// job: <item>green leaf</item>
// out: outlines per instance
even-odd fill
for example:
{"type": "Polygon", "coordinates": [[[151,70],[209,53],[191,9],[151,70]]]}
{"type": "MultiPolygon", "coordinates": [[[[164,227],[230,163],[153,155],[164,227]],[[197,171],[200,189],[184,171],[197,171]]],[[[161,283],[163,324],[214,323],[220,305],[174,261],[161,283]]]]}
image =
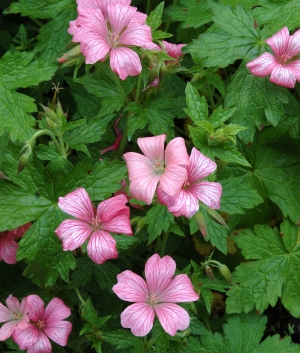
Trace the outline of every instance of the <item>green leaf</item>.
{"type": "Polygon", "coordinates": [[[39,159],[44,160],[52,160],[61,157],[54,144],[53,143],[49,143],[49,145],[40,144],[40,145],[35,147],[34,150],[34,151],[39,159]]]}
{"type": "Polygon", "coordinates": [[[166,133],[169,139],[174,137],[175,134],[173,129],[174,125],[173,118],[172,114],[170,112],[161,110],[162,111],[151,109],[147,109],[144,111],[149,121],[149,131],[154,135],[158,135],[164,133],[166,133]]]}
{"type": "Polygon", "coordinates": [[[147,18],[146,23],[146,24],[150,26],[153,32],[161,25],[162,21],[163,20],[161,20],[164,7],[164,1],[163,1],[151,12],[147,18]]]}
{"type": "Polygon", "coordinates": [[[107,261],[100,265],[94,265],[94,272],[96,280],[98,284],[102,290],[107,290],[112,293],[112,288],[116,283],[116,275],[120,273],[120,269],[110,261],[107,261]]]}
{"type": "Polygon", "coordinates": [[[129,236],[124,234],[118,234],[120,235],[115,234],[114,237],[117,243],[117,247],[118,251],[121,250],[126,250],[136,243],[138,240],[137,238],[133,236],[129,236]]]}
{"type": "Polygon", "coordinates": [[[113,345],[117,346],[116,349],[122,349],[130,347],[136,347],[139,349],[139,353],[143,351],[143,343],[142,339],[133,335],[128,331],[119,329],[121,330],[115,331],[113,331],[109,333],[102,333],[101,335],[103,339],[113,345]]]}
{"type": "Polygon", "coordinates": [[[250,183],[246,183],[243,181],[243,177],[234,177],[219,181],[221,182],[222,188],[221,207],[220,211],[228,213],[232,215],[239,213],[244,213],[243,209],[247,209],[252,208],[259,204],[263,202],[263,198],[258,194],[257,190],[252,188],[250,183]]]}
{"type": "Polygon", "coordinates": [[[76,268],[72,274],[71,277],[71,288],[76,288],[85,286],[90,280],[92,276],[94,267],[94,264],[89,257],[85,256],[80,258],[76,259],[76,268]]]}
{"type": "Polygon", "coordinates": [[[207,229],[207,233],[206,240],[210,241],[210,243],[223,253],[227,255],[227,238],[229,231],[227,228],[215,222],[208,216],[206,212],[203,212],[203,216],[204,216],[207,229]]]}
{"type": "Polygon", "coordinates": [[[225,99],[225,106],[228,107],[236,106],[237,109],[231,120],[232,123],[239,124],[247,127],[247,130],[239,132],[239,135],[245,143],[252,142],[256,127],[261,127],[261,124],[265,123],[264,119],[266,118],[273,126],[277,125],[283,114],[283,104],[288,102],[287,94],[284,88],[269,82],[269,78],[265,78],[257,77],[249,73],[244,64],[243,63],[233,76],[231,82],[228,86],[228,93],[225,99]]]}
{"type": "MultiPolygon", "coordinates": [[[[235,286],[227,292],[228,298],[226,302],[226,309],[228,313],[233,313],[248,312],[253,309],[261,311],[265,310],[269,305],[274,306],[280,296],[283,304],[288,311],[295,317],[300,317],[300,304],[294,294],[300,291],[300,285],[297,274],[298,263],[300,254],[300,244],[294,242],[294,247],[290,249],[292,243],[288,239],[289,249],[286,248],[282,238],[277,228],[272,229],[267,225],[259,225],[254,227],[254,232],[251,230],[247,230],[234,239],[241,250],[246,259],[252,261],[239,265],[233,274],[234,280],[240,283],[239,287],[235,286]]],[[[282,235],[293,239],[293,232],[282,235]]],[[[286,230],[287,224],[282,228],[286,230]]]]}
{"type": "Polygon", "coordinates": [[[200,94],[188,81],[185,92],[186,94],[186,101],[188,106],[188,110],[185,110],[186,112],[194,122],[206,120],[208,119],[208,106],[206,102],[206,100],[204,96],[200,97],[200,94]]]}
{"type": "Polygon", "coordinates": [[[4,13],[8,14],[15,13],[21,13],[22,16],[29,16],[35,18],[40,18],[45,19],[54,17],[67,6],[72,3],[72,0],[44,0],[37,2],[34,0],[21,0],[18,2],[13,2],[10,6],[4,13]]]}
{"type": "Polygon", "coordinates": [[[232,63],[238,59],[242,59],[257,45],[259,38],[259,29],[255,29],[253,25],[254,21],[253,15],[251,10],[246,12],[244,8],[238,5],[234,11],[229,7],[212,1],[208,1],[210,7],[213,14],[213,20],[216,24],[209,31],[203,34],[191,44],[185,47],[185,51],[190,53],[197,58],[203,59],[203,64],[206,66],[214,66],[225,67],[232,63]]]}
{"type": "Polygon", "coordinates": [[[171,17],[173,21],[178,21],[183,22],[181,26],[183,28],[188,28],[192,27],[197,28],[211,21],[211,12],[209,7],[207,1],[187,0],[181,0],[180,3],[182,5],[172,5],[166,9],[166,13],[171,17]],[[198,15],[201,14],[201,16],[198,15]]]}
{"type": "Polygon", "coordinates": [[[148,226],[148,231],[149,235],[148,240],[148,244],[151,244],[162,232],[163,231],[167,232],[171,223],[174,223],[174,218],[173,216],[164,205],[158,204],[154,206],[147,212],[147,214],[145,218],[145,222],[148,226]]]}
{"type": "Polygon", "coordinates": [[[289,29],[291,31],[300,26],[300,3],[296,0],[289,1],[285,3],[280,4],[276,3],[273,4],[268,1],[264,0],[259,3],[260,6],[255,8],[254,12],[256,19],[259,24],[268,24],[270,28],[270,31],[274,32],[274,34],[285,26],[287,26],[289,29]],[[282,14],[288,14],[288,16],[282,16],[282,14]]]}

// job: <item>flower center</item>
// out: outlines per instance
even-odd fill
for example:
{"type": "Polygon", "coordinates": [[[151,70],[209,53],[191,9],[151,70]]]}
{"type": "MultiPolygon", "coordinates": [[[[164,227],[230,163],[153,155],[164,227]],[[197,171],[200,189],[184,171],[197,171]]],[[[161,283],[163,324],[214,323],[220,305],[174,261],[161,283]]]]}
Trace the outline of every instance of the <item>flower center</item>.
{"type": "Polygon", "coordinates": [[[99,230],[101,227],[101,218],[97,216],[93,218],[92,219],[92,226],[93,230],[99,230]]]}
{"type": "Polygon", "coordinates": [[[188,188],[190,185],[191,184],[187,181],[185,181],[182,187],[184,189],[188,189],[188,188]]]}
{"type": "Polygon", "coordinates": [[[45,321],[39,320],[38,321],[36,324],[37,328],[40,330],[41,330],[46,326],[44,322],[45,321]]]}
{"type": "Polygon", "coordinates": [[[150,306],[156,306],[154,305],[158,304],[159,300],[159,297],[155,291],[154,293],[150,294],[149,293],[148,299],[147,301],[150,306]]]}
{"type": "Polygon", "coordinates": [[[21,313],[17,312],[13,312],[14,320],[17,320],[18,321],[22,319],[23,315],[21,313]]]}
{"type": "Polygon", "coordinates": [[[156,160],[153,164],[155,173],[160,175],[164,173],[165,169],[165,166],[164,161],[158,160],[156,160]]]}
{"type": "Polygon", "coordinates": [[[281,64],[285,64],[286,62],[287,61],[292,58],[291,57],[291,56],[286,53],[285,53],[279,58],[281,58],[280,62],[281,64]]]}

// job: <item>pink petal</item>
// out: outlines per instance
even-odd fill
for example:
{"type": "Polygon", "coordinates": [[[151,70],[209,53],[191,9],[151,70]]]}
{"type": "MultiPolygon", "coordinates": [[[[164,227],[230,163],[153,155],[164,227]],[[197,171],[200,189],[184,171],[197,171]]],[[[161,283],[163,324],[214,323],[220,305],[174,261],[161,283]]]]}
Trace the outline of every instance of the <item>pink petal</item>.
{"type": "Polygon", "coordinates": [[[153,254],[147,261],[145,267],[145,275],[148,289],[150,294],[156,293],[158,296],[167,289],[174,275],[176,268],[176,264],[174,260],[169,256],[165,256],[162,258],[157,254],[153,254]]]}
{"type": "Polygon", "coordinates": [[[139,55],[132,50],[128,48],[122,47],[118,47],[111,50],[110,55],[110,64],[112,71],[119,75],[121,80],[125,80],[129,76],[137,76],[141,72],[142,68],[139,55]]]}
{"type": "Polygon", "coordinates": [[[104,60],[106,55],[109,53],[110,49],[109,45],[103,40],[101,40],[95,35],[90,35],[89,38],[90,39],[89,43],[81,43],[80,48],[82,53],[85,57],[86,58],[85,63],[88,64],[94,64],[99,61],[103,61],[104,60]]]}
{"type": "Polygon", "coordinates": [[[117,233],[123,234],[132,235],[132,231],[130,221],[130,211],[128,206],[124,209],[119,211],[117,215],[109,221],[107,222],[103,222],[101,226],[101,230],[117,233]]]}
{"type": "Polygon", "coordinates": [[[74,250],[78,248],[86,241],[93,231],[90,225],[82,221],[78,220],[73,220],[69,219],[63,221],[55,231],[60,240],[62,240],[63,246],[63,251],[70,250],[74,250]]]}
{"type": "Polygon", "coordinates": [[[148,205],[150,205],[152,201],[157,185],[160,179],[160,176],[158,175],[144,176],[142,175],[138,178],[134,179],[131,183],[129,187],[130,192],[134,198],[138,200],[142,200],[144,202],[148,205]]]}
{"type": "Polygon", "coordinates": [[[14,319],[13,313],[6,307],[1,303],[0,304],[0,322],[4,322],[9,321],[14,319]]]}
{"type": "Polygon", "coordinates": [[[272,49],[275,54],[276,57],[279,58],[286,52],[286,50],[289,40],[289,32],[287,27],[285,25],[280,31],[275,34],[270,38],[269,37],[266,41],[272,49]]]}
{"type": "Polygon", "coordinates": [[[54,323],[49,325],[45,325],[44,331],[48,337],[61,346],[65,346],[67,345],[68,337],[72,330],[72,325],[70,322],[66,321],[58,321],[54,323]]]}
{"type": "Polygon", "coordinates": [[[143,25],[146,21],[147,15],[138,11],[137,11],[131,19],[128,27],[130,27],[134,25],[143,25]]]}
{"type": "Polygon", "coordinates": [[[150,160],[146,157],[145,156],[138,153],[132,152],[128,152],[123,155],[124,159],[125,159],[128,171],[129,176],[129,180],[131,181],[137,178],[140,176],[146,177],[147,176],[151,176],[155,175],[154,171],[154,167],[150,160]]]}
{"type": "Polygon", "coordinates": [[[121,314],[121,325],[125,328],[130,328],[133,335],[138,336],[144,336],[148,334],[151,330],[153,326],[154,316],[154,309],[146,303],[136,303],[127,307],[121,314]]]}
{"type": "Polygon", "coordinates": [[[27,297],[25,297],[24,299],[23,297],[22,303],[21,301],[20,311],[23,315],[25,314],[27,315],[29,311],[29,309],[27,301],[27,297]]]}
{"type": "Polygon", "coordinates": [[[114,292],[120,299],[131,302],[146,302],[148,295],[148,290],[147,285],[143,278],[129,270],[127,270],[117,275],[118,284],[114,285],[112,289],[114,292]]]}
{"type": "Polygon", "coordinates": [[[88,243],[87,250],[89,256],[95,263],[100,264],[104,263],[106,260],[113,259],[118,257],[118,253],[116,247],[116,242],[114,238],[109,234],[104,231],[100,230],[94,232],[91,238],[88,243]]]}
{"type": "Polygon", "coordinates": [[[160,161],[164,161],[164,145],[166,138],[166,134],[162,134],[157,136],[141,138],[138,138],[137,141],[139,147],[145,156],[152,162],[160,161]]]}
{"type": "Polygon", "coordinates": [[[29,324],[29,325],[26,329],[22,330],[21,330],[17,327],[13,330],[12,336],[13,340],[18,344],[20,349],[23,350],[27,349],[30,347],[32,347],[39,338],[40,331],[38,330],[34,324],[29,324]]]}
{"type": "Polygon", "coordinates": [[[17,320],[13,320],[13,321],[6,322],[5,325],[4,323],[0,329],[0,341],[3,341],[9,338],[12,334],[14,330],[17,325],[18,321],[17,320]]]}
{"type": "Polygon", "coordinates": [[[160,293],[159,298],[159,302],[168,302],[172,303],[181,302],[190,302],[195,301],[199,299],[199,295],[194,291],[192,283],[188,276],[185,274],[181,274],[176,276],[171,281],[168,286],[164,291],[160,293]]]}
{"type": "Polygon", "coordinates": [[[127,198],[123,195],[119,195],[112,197],[100,203],[97,208],[97,212],[96,213],[97,217],[101,219],[101,223],[105,222],[109,222],[112,219],[117,216],[120,211],[128,209],[126,205],[127,201],[128,202],[127,198]]]}
{"type": "Polygon", "coordinates": [[[162,326],[165,331],[172,336],[176,335],[177,330],[184,330],[189,327],[190,322],[190,318],[188,314],[184,309],[177,305],[172,303],[165,303],[163,304],[159,304],[155,307],[155,311],[162,326]]]}
{"type": "Polygon", "coordinates": [[[149,26],[136,24],[137,25],[130,24],[122,34],[119,39],[118,42],[119,44],[128,45],[133,45],[141,47],[145,49],[155,49],[156,45],[152,42],[152,38],[151,29],[149,26]]]}
{"type": "Polygon", "coordinates": [[[11,231],[11,233],[12,233],[14,237],[18,237],[19,238],[23,236],[31,226],[32,225],[30,222],[25,224],[24,225],[17,228],[11,231]]]}
{"type": "Polygon", "coordinates": [[[174,59],[178,59],[183,53],[181,49],[187,44],[173,44],[166,41],[162,41],[165,50],[167,54],[168,55],[174,58],[174,59]]]}
{"type": "Polygon", "coordinates": [[[264,77],[270,75],[272,71],[278,64],[276,59],[272,54],[268,53],[265,53],[260,56],[247,64],[246,65],[249,69],[251,73],[252,74],[260,77],[264,77]]]}
{"type": "Polygon", "coordinates": [[[187,171],[185,168],[175,164],[169,164],[166,168],[164,173],[160,178],[160,185],[161,187],[168,195],[173,196],[177,195],[180,191],[184,183],[187,179],[187,171]]]}
{"type": "Polygon", "coordinates": [[[132,17],[133,17],[136,12],[137,8],[130,6],[126,6],[119,3],[116,3],[108,5],[107,10],[107,16],[112,28],[112,32],[116,35],[120,35],[120,34],[128,25],[132,17]]]}
{"type": "Polygon", "coordinates": [[[14,241],[14,236],[10,233],[5,233],[1,234],[0,235],[0,259],[2,259],[8,264],[13,264],[17,263],[16,256],[16,252],[18,248],[18,244],[14,241]]]}
{"type": "Polygon", "coordinates": [[[299,30],[289,37],[289,41],[286,49],[286,53],[291,57],[295,56],[295,55],[299,54],[300,50],[300,30],[299,30]]]}
{"type": "Polygon", "coordinates": [[[295,86],[296,80],[296,75],[298,75],[297,68],[296,71],[292,65],[291,66],[292,63],[289,64],[284,66],[278,64],[273,70],[270,79],[270,81],[278,85],[289,88],[293,88],[295,86]]]}
{"type": "Polygon", "coordinates": [[[187,169],[188,175],[188,182],[191,183],[198,181],[206,177],[216,170],[217,166],[215,162],[201,153],[195,148],[193,148],[189,159],[189,165],[187,169]]]}
{"type": "Polygon", "coordinates": [[[37,341],[31,346],[28,348],[27,353],[52,353],[52,347],[50,342],[46,335],[43,332],[39,331],[38,332],[39,336],[37,341]]]}
{"type": "Polygon", "coordinates": [[[202,181],[204,182],[197,183],[192,185],[188,187],[188,192],[192,194],[205,204],[212,209],[216,209],[220,208],[220,202],[222,191],[222,186],[220,183],[214,182],[202,181]]]}
{"type": "Polygon", "coordinates": [[[15,297],[11,295],[10,294],[6,300],[6,304],[9,309],[13,312],[20,312],[20,304],[19,300],[15,297]]]}
{"type": "Polygon", "coordinates": [[[94,217],[94,213],[92,203],[88,194],[84,188],[79,188],[63,197],[59,197],[59,201],[58,204],[59,208],[68,214],[79,219],[88,223],[92,223],[92,218],[94,217]]]}
{"type": "Polygon", "coordinates": [[[165,151],[165,156],[166,166],[173,164],[177,165],[186,166],[189,164],[189,156],[188,156],[186,148],[184,139],[180,137],[179,137],[172,139],[168,144],[165,151]]]}
{"type": "Polygon", "coordinates": [[[44,303],[41,298],[37,295],[29,295],[27,298],[27,302],[29,309],[29,317],[32,321],[37,322],[40,320],[42,320],[44,316],[44,303]]]}
{"type": "Polygon", "coordinates": [[[45,310],[43,318],[46,324],[46,326],[55,324],[68,317],[71,315],[71,311],[69,307],[66,306],[62,300],[56,297],[50,301],[45,310]]]}

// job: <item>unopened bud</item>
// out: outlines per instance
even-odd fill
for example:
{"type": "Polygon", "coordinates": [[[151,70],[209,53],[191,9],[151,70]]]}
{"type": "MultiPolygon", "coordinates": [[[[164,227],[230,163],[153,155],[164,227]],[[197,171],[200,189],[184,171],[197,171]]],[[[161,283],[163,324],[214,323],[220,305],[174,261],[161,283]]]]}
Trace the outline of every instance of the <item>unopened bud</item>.
{"type": "Polygon", "coordinates": [[[41,107],[42,107],[46,114],[46,116],[47,116],[53,120],[53,121],[57,121],[58,119],[57,114],[51,109],[45,106],[40,103],[41,107]]]}
{"type": "Polygon", "coordinates": [[[30,154],[24,153],[26,154],[21,155],[18,166],[18,172],[21,172],[26,166],[30,158],[30,154]]]}
{"type": "Polygon", "coordinates": [[[212,209],[208,208],[207,211],[208,216],[214,221],[219,224],[224,226],[228,228],[227,224],[226,223],[220,214],[216,211],[212,209]]]}
{"type": "Polygon", "coordinates": [[[230,283],[234,283],[232,276],[232,275],[229,269],[225,264],[221,264],[218,268],[221,275],[230,283]]]}
{"type": "Polygon", "coordinates": [[[206,263],[205,267],[205,271],[209,279],[213,282],[214,282],[214,274],[212,268],[208,265],[206,263]]]}
{"type": "Polygon", "coordinates": [[[207,229],[205,220],[203,215],[199,210],[195,215],[195,220],[198,227],[203,236],[207,236],[207,229]]]}
{"type": "Polygon", "coordinates": [[[80,45],[77,45],[66,53],[61,57],[56,60],[60,63],[65,63],[71,60],[73,60],[81,56],[82,56],[81,50],[80,49],[80,45]]]}
{"type": "Polygon", "coordinates": [[[136,225],[135,231],[135,235],[136,234],[141,231],[145,224],[144,217],[134,217],[131,221],[131,226],[136,225]]]}

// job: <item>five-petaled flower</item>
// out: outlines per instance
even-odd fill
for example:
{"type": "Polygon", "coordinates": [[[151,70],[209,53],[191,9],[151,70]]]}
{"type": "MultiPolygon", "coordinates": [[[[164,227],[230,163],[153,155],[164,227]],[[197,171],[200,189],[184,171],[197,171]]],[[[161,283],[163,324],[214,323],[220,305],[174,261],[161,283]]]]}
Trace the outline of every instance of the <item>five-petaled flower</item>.
{"type": "Polygon", "coordinates": [[[148,259],[145,268],[145,272],[146,282],[143,278],[129,270],[124,271],[117,276],[118,283],[112,288],[120,299],[134,303],[126,308],[121,314],[121,325],[125,328],[130,328],[133,334],[137,336],[144,336],[148,334],[153,326],[154,318],[156,314],[164,330],[170,335],[175,336],[177,330],[184,330],[189,326],[190,320],[189,314],[185,310],[175,303],[182,302],[190,302],[198,300],[199,296],[194,290],[191,282],[189,278],[186,274],[181,274],[174,277],[176,266],[175,261],[169,256],[165,256],[161,259],[158,254],[155,254],[148,259]]]}
{"type": "Polygon", "coordinates": [[[222,185],[216,182],[200,181],[216,170],[217,166],[216,163],[201,153],[195,148],[193,148],[189,160],[189,164],[187,168],[187,178],[183,184],[180,193],[172,197],[165,193],[163,189],[159,186],[157,191],[157,195],[160,202],[168,207],[168,210],[177,217],[182,215],[188,218],[192,217],[199,209],[199,201],[201,201],[211,208],[214,209],[220,208],[220,200],[222,192],[222,185]]]}
{"type": "Polygon", "coordinates": [[[185,167],[188,163],[188,156],[183,138],[179,137],[172,139],[168,144],[164,152],[164,145],[166,138],[166,134],[154,136],[155,137],[138,138],[137,142],[144,155],[138,153],[132,152],[125,153],[124,156],[128,169],[130,184],[129,189],[131,193],[136,199],[144,201],[147,205],[151,203],[158,183],[159,182],[161,187],[168,195],[173,196],[177,195],[187,177],[187,171],[185,167]]]}
{"type": "Polygon", "coordinates": [[[10,294],[6,300],[7,307],[0,303],[0,322],[6,322],[2,326],[0,330],[0,341],[3,341],[10,337],[17,326],[21,330],[22,330],[28,327],[29,319],[28,313],[27,298],[23,298],[21,305],[18,299],[11,295],[10,294]]]}
{"type": "Polygon", "coordinates": [[[68,337],[72,329],[72,323],[63,320],[71,315],[71,310],[65,305],[61,299],[57,298],[53,298],[44,310],[44,303],[40,297],[36,295],[29,295],[27,298],[27,303],[29,311],[29,317],[31,322],[28,325],[28,327],[22,330],[17,326],[12,335],[13,340],[19,345],[20,349],[24,350],[27,349],[27,353],[52,353],[52,347],[49,338],[61,346],[66,346],[68,339],[68,337]]]}
{"type": "Polygon", "coordinates": [[[296,31],[293,35],[289,36],[289,32],[287,27],[285,27],[268,39],[266,41],[274,52],[275,56],[269,53],[265,53],[247,64],[247,66],[252,74],[257,76],[264,77],[271,74],[270,81],[281,86],[291,88],[295,87],[296,80],[300,83],[300,60],[297,60],[297,55],[300,54],[300,30],[296,31]]]}
{"type": "Polygon", "coordinates": [[[99,61],[104,61],[108,53],[110,57],[110,64],[112,71],[118,74],[122,80],[126,79],[128,75],[135,76],[141,72],[142,68],[139,55],[127,46],[138,46],[147,49],[152,49],[157,46],[152,42],[151,28],[145,24],[146,19],[146,15],[137,11],[137,8],[129,6],[131,0],[77,0],[78,6],[78,18],[74,21],[70,22],[69,32],[73,37],[73,42],[79,42],[81,50],[86,59],[86,64],[93,64],[99,61]]]}
{"type": "Polygon", "coordinates": [[[88,256],[97,264],[101,264],[107,260],[117,258],[118,254],[116,247],[116,241],[108,232],[120,233],[130,235],[132,235],[132,230],[130,224],[129,212],[129,207],[125,205],[128,199],[123,195],[118,195],[110,198],[100,203],[95,213],[89,196],[84,188],[79,188],[63,197],[59,197],[58,205],[61,210],[78,219],[68,219],[63,221],[56,230],[55,232],[63,243],[63,250],[74,250],[79,247],[90,237],[87,248],[88,256]]]}

